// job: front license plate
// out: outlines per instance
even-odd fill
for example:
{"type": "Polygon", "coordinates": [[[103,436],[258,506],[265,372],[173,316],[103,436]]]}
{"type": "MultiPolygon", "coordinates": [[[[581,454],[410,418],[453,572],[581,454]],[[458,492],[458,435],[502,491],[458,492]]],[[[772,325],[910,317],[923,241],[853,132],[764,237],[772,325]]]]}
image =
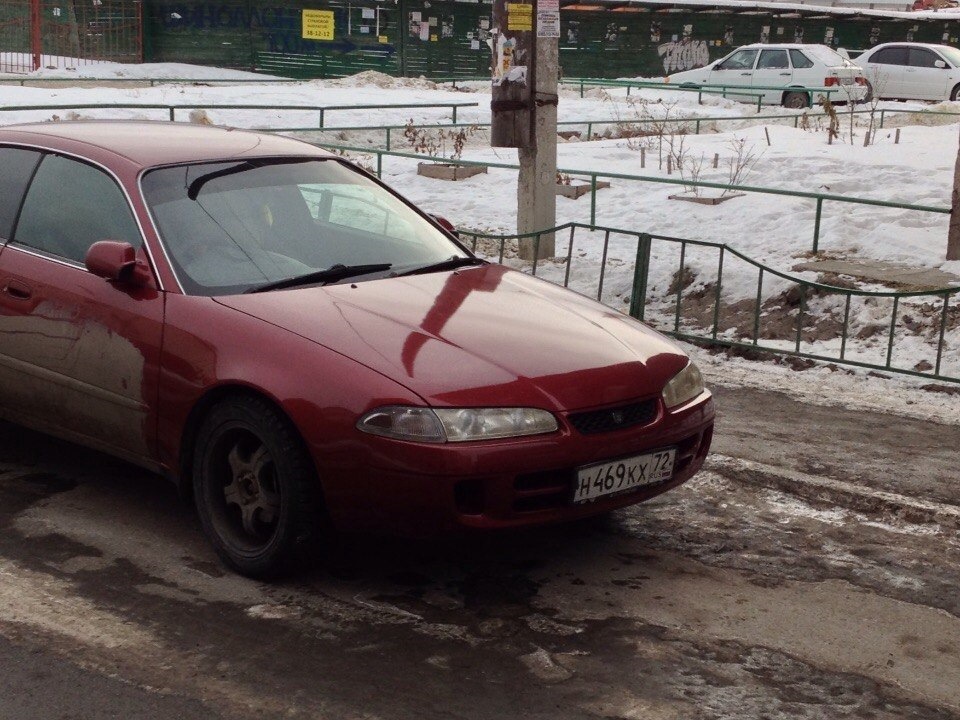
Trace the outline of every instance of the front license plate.
{"type": "Polygon", "coordinates": [[[578,470],[573,499],[573,503],[583,503],[604,496],[621,493],[636,488],[665,481],[672,477],[676,452],[675,447],[653,453],[625,458],[620,460],[583,467],[578,470]]]}

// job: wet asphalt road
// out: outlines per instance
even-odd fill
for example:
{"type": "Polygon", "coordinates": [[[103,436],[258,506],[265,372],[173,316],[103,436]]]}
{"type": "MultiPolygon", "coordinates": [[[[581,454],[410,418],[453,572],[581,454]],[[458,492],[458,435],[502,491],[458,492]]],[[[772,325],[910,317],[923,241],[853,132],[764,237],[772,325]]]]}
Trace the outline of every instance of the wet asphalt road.
{"type": "MultiPolygon", "coordinates": [[[[337,538],[326,557],[295,580],[273,586],[255,583],[222,571],[203,539],[194,516],[166,483],[125,464],[6,424],[0,427],[0,718],[646,718],[960,718],[960,545],[958,527],[799,498],[746,480],[734,466],[716,463],[683,488],[605,520],[468,541],[416,542],[373,538],[337,538]]],[[[719,388],[718,454],[941,503],[960,504],[955,488],[960,463],[960,429],[891,416],[808,406],[776,393],[719,388]]]]}

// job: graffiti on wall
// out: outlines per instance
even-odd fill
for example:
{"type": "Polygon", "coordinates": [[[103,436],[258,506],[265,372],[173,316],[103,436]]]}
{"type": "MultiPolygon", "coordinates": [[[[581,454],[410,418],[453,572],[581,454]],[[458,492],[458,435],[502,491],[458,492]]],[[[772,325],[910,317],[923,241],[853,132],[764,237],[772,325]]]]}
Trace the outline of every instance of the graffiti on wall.
{"type": "Polygon", "coordinates": [[[658,46],[658,53],[662,60],[664,72],[668,74],[673,72],[691,69],[704,66],[710,61],[708,45],[704,40],[694,40],[686,37],[681,40],[665,43],[658,46]]]}

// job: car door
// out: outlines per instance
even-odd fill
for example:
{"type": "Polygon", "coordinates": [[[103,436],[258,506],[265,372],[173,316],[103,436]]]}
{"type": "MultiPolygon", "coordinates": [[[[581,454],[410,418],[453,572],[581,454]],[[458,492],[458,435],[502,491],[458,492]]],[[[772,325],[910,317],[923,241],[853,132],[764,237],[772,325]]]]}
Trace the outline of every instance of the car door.
{"type": "Polygon", "coordinates": [[[752,80],[756,59],[759,51],[755,48],[744,48],[735,52],[726,59],[712,68],[708,80],[708,84],[735,87],[741,86],[748,87],[752,86],[752,80]]]}
{"type": "MultiPolygon", "coordinates": [[[[0,146],[0,259],[3,258],[5,246],[12,237],[14,224],[33,174],[42,156],[38,151],[8,146],[0,146]]],[[[15,396],[21,393],[19,372],[13,358],[4,351],[9,343],[5,335],[0,334],[0,413],[12,414],[9,410],[15,402],[15,396]]],[[[0,276],[0,295],[4,299],[19,291],[18,284],[0,276]]],[[[8,322],[6,304],[0,301],[0,328],[5,328],[8,322]]]]}
{"type": "Polygon", "coordinates": [[[791,83],[794,73],[790,66],[786,49],[772,49],[766,48],[761,50],[753,73],[752,84],[757,91],[764,93],[763,103],[780,104],[782,97],[782,91],[768,89],[787,86],[791,83]]]}
{"type": "Polygon", "coordinates": [[[872,86],[874,96],[885,98],[899,98],[910,97],[908,88],[907,69],[909,55],[907,46],[889,46],[876,51],[867,60],[865,64],[869,82],[872,86]]]}
{"type": "Polygon", "coordinates": [[[111,283],[87,271],[83,262],[88,247],[99,240],[128,241],[146,259],[141,232],[126,196],[116,181],[100,168],[74,158],[50,153],[39,161],[0,261],[0,362],[4,376],[3,412],[14,419],[148,465],[154,455],[156,394],[164,301],[152,279],[146,286],[133,288],[111,283]]]}
{"type": "Polygon", "coordinates": [[[947,98],[949,74],[948,65],[938,54],[929,49],[920,47],[910,47],[907,71],[912,94],[908,97],[926,100],[941,100],[947,98]],[[937,65],[938,60],[942,67],[937,65]]]}

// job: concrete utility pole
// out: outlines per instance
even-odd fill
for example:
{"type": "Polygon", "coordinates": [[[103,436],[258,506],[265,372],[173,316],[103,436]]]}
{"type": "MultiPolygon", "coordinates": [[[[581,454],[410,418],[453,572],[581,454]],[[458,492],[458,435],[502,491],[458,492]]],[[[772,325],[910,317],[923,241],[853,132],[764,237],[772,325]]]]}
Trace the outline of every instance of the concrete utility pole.
{"type": "Polygon", "coordinates": [[[954,182],[952,194],[952,207],[949,225],[946,260],[960,260],[960,147],[958,147],[958,153],[955,167],[954,182]]]}
{"type": "MultiPolygon", "coordinates": [[[[559,0],[534,0],[530,3],[494,0],[491,33],[492,64],[491,143],[493,147],[518,147],[520,167],[518,183],[518,233],[525,233],[554,227],[556,223],[557,117],[559,10],[559,0]]],[[[550,257],[556,252],[553,232],[520,241],[520,256],[531,260],[537,247],[539,258],[550,257]]]]}

